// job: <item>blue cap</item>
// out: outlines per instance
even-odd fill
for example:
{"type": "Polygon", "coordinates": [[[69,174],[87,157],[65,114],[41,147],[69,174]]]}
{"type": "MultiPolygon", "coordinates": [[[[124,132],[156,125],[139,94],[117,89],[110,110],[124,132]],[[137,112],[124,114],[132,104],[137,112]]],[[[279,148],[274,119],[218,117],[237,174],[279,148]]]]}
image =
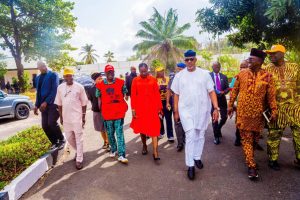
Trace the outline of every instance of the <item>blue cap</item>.
{"type": "Polygon", "coordinates": [[[184,53],[184,57],[195,57],[196,56],[196,52],[192,50],[188,50],[184,53]]]}
{"type": "Polygon", "coordinates": [[[186,67],[185,63],[179,62],[181,63],[177,63],[177,67],[184,69],[186,67]]]}

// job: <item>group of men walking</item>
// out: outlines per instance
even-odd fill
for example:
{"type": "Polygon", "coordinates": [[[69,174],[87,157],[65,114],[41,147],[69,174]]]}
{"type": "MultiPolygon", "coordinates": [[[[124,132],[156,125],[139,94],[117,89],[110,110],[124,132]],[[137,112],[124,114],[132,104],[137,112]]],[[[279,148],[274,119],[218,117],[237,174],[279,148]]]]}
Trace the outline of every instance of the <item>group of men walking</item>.
{"type": "Polygon", "coordinates": [[[73,80],[74,70],[65,67],[64,74],[65,82],[58,86],[58,76],[47,69],[44,63],[40,62],[38,64],[41,74],[37,79],[37,98],[35,111],[37,115],[38,108],[42,113],[42,125],[54,148],[63,146],[65,138],[76,151],[76,168],[80,170],[83,166],[83,142],[82,133],[86,118],[86,106],[89,99],[92,103],[92,107],[95,131],[100,131],[104,142],[103,148],[108,150],[112,159],[118,155],[118,161],[127,165],[126,148],[123,127],[125,115],[128,108],[127,101],[130,95],[132,114],[132,121],[130,126],[135,134],[140,134],[142,145],[142,155],[148,155],[146,140],[151,137],[152,141],[154,162],[159,162],[158,141],[165,133],[163,120],[166,120],[168,142],[174,143],[173,126],[173,120],[175,124],[175,130],[177,138],[177,150],[181,151],[185,146],[185,161],[188,168],[187,175],[190,180],[195,179],[195,166],[201,170],[204,166],[201,159],[205,141],[205,133],[211,119],[214,133],[214,143],[217,145],[221,143],[223,125],[226,123],[227,117],[231,117],[234,111],[234,104],[237,99],[237,143],[240,137],[248,168],[248,177],[254,179],[258,177],[257,166],[254,160],[254,144],[257,144],[262,130],[265,126],[264,113],[271,112],[268,125],[269,133],[267,142],[270,168],[279,170],[278,158],[279,146],[283,130],[287,126],[291,126],[293,135],[296,158],[295,164],[300,167],[300,105],[297,101],[299,97],[300,70],[295,64],[291,64],[284,61],[285,48],[276,44],[268,53],[271,58],[271,64],[267,65],[266,69],[261,69],[267,54],[263,51],[252,48],[249,59],[242,63],[250,68],[241,71],[234,79],[234,85],[230,89],[227,77],[219,72],[221,67],[219,62],[213,63],[213,72],[209,72],[196,66],[197,59],[195,51],[189,50],[184,53],[184,63],[178,63],[176,67],[176,73],[167,78],[162,67],[156,68],[156,77],[150,75],[148,65],[142,62],[138,67],[140,76],[137,76],[136,68],[132,67],[130,76],[126,77],[126,82],[116,77],[114,67],[110,65],[105,66],[105,80],[102,73],[93,73],[92,78],[95,82],[94,86],[87,90],[73,80]],[[59,117],[64,129],[64,138],[57,122],[59,117]],[[227,107],[226,95],[231,91],[230,100],[227,107]]]}

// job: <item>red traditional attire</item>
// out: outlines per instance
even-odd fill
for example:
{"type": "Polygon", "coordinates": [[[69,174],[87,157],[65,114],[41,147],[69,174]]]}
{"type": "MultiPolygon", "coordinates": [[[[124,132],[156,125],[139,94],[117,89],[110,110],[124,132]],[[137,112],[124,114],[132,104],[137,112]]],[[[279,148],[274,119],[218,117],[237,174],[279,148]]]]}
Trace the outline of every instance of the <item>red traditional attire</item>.
{"type": "Polygon", "coordinates": [[[131,128],[135,131],[133,132],[137,134],[141,133],[151,137],[160,136],[160,126],[159,111],[162,110],[162,105],[158,86],[157,81],[154,77],[148,76],[146,78],[142,78],[139,76],[133,80],[131,88],[131,105],[132,109],[136,111],[136,117],[132,119],[131,128]]]}

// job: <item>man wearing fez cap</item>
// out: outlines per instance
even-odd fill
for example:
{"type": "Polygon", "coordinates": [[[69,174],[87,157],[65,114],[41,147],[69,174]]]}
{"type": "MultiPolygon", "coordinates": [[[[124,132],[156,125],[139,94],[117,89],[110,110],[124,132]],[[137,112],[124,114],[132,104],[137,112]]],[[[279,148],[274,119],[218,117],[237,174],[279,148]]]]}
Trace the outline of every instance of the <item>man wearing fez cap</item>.
{"type": "Polygon", "coordinates": [[[271,121],[276,119],[277,115],[277,108],[275,96],[275,88],[272,75],[261,68],[261,67],[267,54],[262,51],[254,48],[251,51],[249,59],[249,69],[243,70],[237,75],[235,83],[231,93],[228,109],[228,115],[232,118],[233,110],[233,105],[238,95],[237,116],[236,124],[242,139],[242,144],[248,168],[248,177],[252,180],[258,178],[257,166],[254,160],[254,142],[259,140],[260,134],[264,127],[264,120],[263,113],[268,107],[271,111],[271,121]]]}
{"type": "Polygon", "coordinates": [[[171,89],[174,93],[174,115],[175,123],[181,122],[186,135],[185,157],[186,165],[188,166],[188,170],[187,174],[189,179],[193,180],[195,176],[195,169],[194,165],[201,170],[204,167],[201,158],[205,140],[204,135],[210,121],[210,115],[212,103],[214,107],[213,117],[213,121],[218,120],[219,114],[217,99],[214,89],[214,84],[208,72],[200,68],[196,67],[196,52],[189,50],[184,53],[186,68],[180,71],[175,77],[171,86],[171,89]]]}
{"type": "Polygon", "coordinates": [[[269,132],[267,142],[268,153],[269,161],[269,167],[275,170],[279,170],[280,167],[277,161],[279,156],[279,148],[281,139],[284,129],[289,125],[292,131],[294,147],[295,151],[296,159],[294,162],[297,167],[300,167],[300,99],[300,70],[299,66],[295,63],[285,62],[284,57],[286,51],[284,46],[280,45],[273,45],[271,50],[266,51],[270,58],[271,63],[266,66],[266,70],[273,75],[274,80],[276,89],[276,97],[278,109],[278,119],[269,124],[269,132]]]}

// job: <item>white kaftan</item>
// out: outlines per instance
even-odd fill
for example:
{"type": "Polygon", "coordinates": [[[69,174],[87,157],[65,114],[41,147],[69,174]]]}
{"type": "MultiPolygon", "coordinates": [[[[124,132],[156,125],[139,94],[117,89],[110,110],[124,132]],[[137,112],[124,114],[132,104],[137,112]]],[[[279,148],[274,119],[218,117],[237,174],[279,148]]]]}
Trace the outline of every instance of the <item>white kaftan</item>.
{"type": "Polygon", "coordinates": [[[185,131],[186,132],[193,129],[204,131],[206,130],[210,121],[211,115],[211,100],[209,96],[210,92],[214,91],[214,84],[208,71],[204,70],[200,68],[196,67],[196,70],[190,73],[186,68],[177,74],[176,75],[173,81],[171,88],[172,91],[179,96],[178,110],[181,122],[185,131]]]}

